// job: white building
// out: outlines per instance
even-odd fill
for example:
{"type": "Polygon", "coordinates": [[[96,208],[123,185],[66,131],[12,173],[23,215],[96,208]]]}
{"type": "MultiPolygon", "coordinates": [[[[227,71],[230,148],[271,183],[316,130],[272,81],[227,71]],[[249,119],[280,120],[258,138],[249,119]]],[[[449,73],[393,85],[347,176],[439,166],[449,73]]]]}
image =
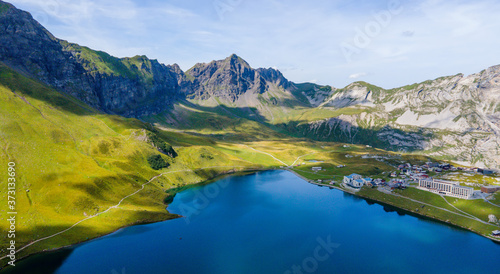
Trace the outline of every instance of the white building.
{"type": "Polygon", "coordinates": [[[457,182],[439,180],[435,180],[431,178],[427,179],[419,179],[419,187],[417,188],[424,190],[453,197],[465,199],[470,199],[474,192],[474,188],[462,186],[457,182]]]}
{"type": "Polygon", "coordinates": [[[343,183],[349,186],[356,188],[360,188],[367,183],[372,181],[372,179],[370,178],[362,178],[362,176],[358,174],[350,174],[352,175],[344,176],[343,183]]]}

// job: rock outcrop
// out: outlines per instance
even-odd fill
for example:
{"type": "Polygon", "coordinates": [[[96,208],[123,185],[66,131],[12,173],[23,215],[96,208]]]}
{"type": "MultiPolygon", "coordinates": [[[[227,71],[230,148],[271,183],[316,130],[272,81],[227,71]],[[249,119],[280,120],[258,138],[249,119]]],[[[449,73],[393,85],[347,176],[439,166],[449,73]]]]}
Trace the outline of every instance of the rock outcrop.
{"type": "Polygon", "coordinates": [[[0,61],[26,75],[41,81],[59,90],[69,94],[100,110],[129,117],[139,117],[145,115],[157,113],[169,108],[174,101],[182,96],[182,88],[179,84],[179,80],[182,76],[182,71],[176,66],[166,66],[143,56],[119,59],[103,52],[96,51],[57,39],[26,12],[17,9],[10,4],[0,1],[0,61]]]}
{"type": "Polygon", "coordinates": [[[290,84],[279,71],[272,69],[252,69],[246,61],[234,54],[224,60],[214,61],[207,64],[203,63],[198,63],[185,73],[193,79],[191,87],[194,97],[201,99],[207,99],[211,97],[216,97],[225,101],[234,102],[244,94],[248,93],[253,94],[262,94],[267,90],[269,83],[273,83],[284,89],[289,88],[290,84]]]}

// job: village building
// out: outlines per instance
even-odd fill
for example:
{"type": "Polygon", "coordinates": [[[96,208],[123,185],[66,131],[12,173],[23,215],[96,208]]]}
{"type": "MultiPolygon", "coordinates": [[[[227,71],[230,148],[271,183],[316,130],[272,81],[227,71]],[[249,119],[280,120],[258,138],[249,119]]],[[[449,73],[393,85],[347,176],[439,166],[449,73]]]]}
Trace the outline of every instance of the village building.
{"type": "Polygon", "coordinates": [[[484,193],[494,193],[499,190],[500,190],[500,186],[481,186],[481,192],[484,193]]]}
{"type": "Polygon", "coordinates": [[[374,184],[372,185],[378,186],[382,185],[385,181],[381,179],[374,179],[372,183],[374,184]]]}
{"type": "Polygon", "coordinates": [[[426,179],[430,177],[426,174],[422,172],[422,173],[413,174],[412,177],[415,179],[426,179]]]}
{"type": "Polygon", "coordinates": [[[372,179],[370,178],[362,178],[362,176],[358,174],[350,174],[352,175],[344,176],[343,183],[354,188],[360,188],[364,185],[368,183],[371,183],[372,179]]]}
{"type": "Polygon", "coordinates": [[[494,173],[494,171],[489,169],[478,168],[477,171],[478,173],[482,173],[484,175],[489,175],[494,173]]]}
{"type": "Polygon", "coordinates": [[[461,186],[458,182],[439,180],[435,180],[431,178],[432,179],[419,179],[419,184],[418,188],[424,190],[443,195],[464,199],[470,199],[474,193],[474,189],[470,187],[461,186]]]}
{"type": "Polygon", "coordinates": [[[427,162],[426,165],[430,168],[438,167],[440,165],[438,163],[434,162],[427,162]]]}
{"type": "Polygon", "coordinates": [[[500,237],[500,230],[496,230],[492,231],[492,236],[496,237],[500,237]]]}

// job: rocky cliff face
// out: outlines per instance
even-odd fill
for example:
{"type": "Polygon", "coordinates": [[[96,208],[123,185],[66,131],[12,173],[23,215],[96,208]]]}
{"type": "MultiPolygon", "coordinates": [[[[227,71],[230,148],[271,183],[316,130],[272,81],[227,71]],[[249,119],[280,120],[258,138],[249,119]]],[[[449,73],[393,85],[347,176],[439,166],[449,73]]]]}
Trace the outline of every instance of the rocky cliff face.
{"type": "Polygon", "coordinates": [[[227,108],[231,109],[230,115],[255,120],[261,122],[272,122],[284,115],[295,106],[304,104],[292,94],[295,89],[294,84],[290,82],[277,70],[270,68],[261,68],[255,69],[251,68],[249,64],[237,55],[234,54],[223,60],[213,61],[207,64],[203,63],[197,64],[186,72],[186,77],[190,82],[190,90],[187,97],[193,103],[207,107],[217,108],[222,104],[227,113],[227,108]]]}
{"type": "Polygon", "coordinates": [[[217,61],[213,61],[207,64],[203,63],[197,64],[185,73],[193,79],[191,87],[193,96],[200,99],[207,99],[213,97],[221,99],[225,101],[234,102],[243,95],[248,93],[253,94],[262,94],[267,90],[270,84],[273,84],[284,89],[288,88],[290,84],[279,71],[272,69],[252,69],[246,61],[234,54],[223,60],[217,61]]]}
{"type": "Polygon", "coordinates": [[[500,66],[495,66],[478,73],[467,76],[461,74],[450,76],[389,90],[384,89],[361,82],[354,83],[342,89],[333,89],[322,101],[309,97],[310,102],[315,104],[321,109],[356,109],[359,113],[340,118],[323,119],[299,125],[305,135],[313,135],[322,140],[373,144],[396,150],[416,151],[424,151],[431,155],[447,157],[481,166],[500,168],[500,66]],[[352,134],[359,131],[371,136],[368,140],[352,134]],[[349,140],[345,138],[346,134],[356,136],[349,140]],[[343,126],[347,122],[349,127],[343,126]]]}
{"type": "Polygon", "coordinates": [[[143,56],[121,59],[110,56],[103,52],[99,52],[57,39],[26,12],[17,9],[13,6],[0,1],[0,61],[24,74],[39,80],[59,90],[67,93],[102,111],[128,116],[140,116],[159,112],[168,108],[178,97],[182,96],[182,90],[178,80],[181,76],[178,67],[166,66],[143,56]]]}
{"type": "Polygon", "coordinates": [[[245,103],[254,106],[259,104],[254,97],[271,89],[289,89],[292,85],[279,71],[272,69],[253,69],[240,57],[232,55],[224,60],[214,61],[207,64],[197,64],[185,74],[176,64],[167,66],[143,56],[137,56],[130,58],[116,58],[104,52],[94,50],[58,39],[32,18],[29,13],[19,10],[9,4],[0,1],[1,8],[0,19],[0,61],[26,75],[39,80],[59,90],[69,94],[100,110],[129,117],[138,117],[155,114],[170,109],[173,103],[186,97],[202,101],[215,98],[224,102],[235,102],[246,95],[245,103]]]}
{"type": "Polygon", "coordinates": [[[37,22],[33,19],[29,13],[17,9],[11,5],[3,2],[0,2],[0,49],[0,61],[19,71],[42,81],[43,82],[62,90],[70,90],[72,86],[78,86],[78,90],[74,90],[75,95],[80,92],[89,94],[85,101],[89,104],[95,107],[99,106],[96,96],[89,96],[92,91],[89,82],[84,73],[84,70],[72,57],[70,53],[64,51],[58,39],[51,34],[37,22]]]}

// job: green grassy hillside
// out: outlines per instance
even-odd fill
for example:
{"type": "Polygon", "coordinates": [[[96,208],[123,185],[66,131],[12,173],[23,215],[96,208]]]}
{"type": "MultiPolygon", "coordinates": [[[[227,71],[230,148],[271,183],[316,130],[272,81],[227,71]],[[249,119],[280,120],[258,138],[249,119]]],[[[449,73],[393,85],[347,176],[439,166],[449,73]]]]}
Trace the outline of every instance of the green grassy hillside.
{"type": "MultiPolygon", "coordinates": [[[[20,256],[42,250],[70,244],[108,233],[121,227],[135,223],[157,221],[174,217],[165,210],[166,189],[204,181],[227,171],[260,167],[254,164],[217,150],[212,147],[213,142],[204,138],[180,133],[158,131],[150,125],[135,119],[129,119],[100,113],[71,98],[53,90],[38,82],[26,78],[0,64],[0,172],[2,182],[7,179],[7,162],[15,162],[17,183],[16,210],[18,214],[16,244],[19,248],[34,240],[62,231],[86,217],[101,213],[117,203],[124,197],[140,189],[143,184],[160,173],[171,172],[145,186],[144,190],[123,201],[119,207],[82,223],[68,232],[36,244],[22,251],[20,256]],[[171,166],[157,171],[149,166],[147,158],[154,154],[161,154],[146,137],[152,131],[167,144],[172,144],[179,156],[174,159],[163,153],[162,157],[171,166]]],[[[0,206],[1,218],[6,218],[7,204],[3,202],[0,206]]],[[[2,184],[0,192],[2,201],[7,201],[6,186],[2,184]]],[[[8,240],[2,235],[0,247],[4,251],[8,240]]],[[[7,231],[7,222],[0,222],[0,230],[7,231]]]]}
{"type": "Polygon", "coordinates": [[[87,47],[61,40],[60,42],[64,49],[67,51],[73,52],[76,57],[83,60],[81,63],[86,70],[92,73],[101,73],[107,75],[113,75],[120,76],[131,79],[141,79],[141,81],[148,83],[152,82],[153,76],[151,70],[151,61],[145,56],[136,56],[129,58],[122,58],[122,59],[112,56],[105,52],[91,49],[87,47]]]}
{"type": "MultiPolygon", "coordinates": [[[[16,248],[20,249],[31,243],[36,242],[19,252],[18,258],[34,253],[76,243],[107,234],[121,227],[139,223],[158,221],[176,217],[165,210],[165,201],[169,201],[175,191],[196,183],[203,182],[230,172],[274,168],[291,165],[302,155],[322,154],[326,157],[338,158],[338,154],[332,154],[324,144],[302,139],[296,139],[279,133],[260,123],[230,114],[223,109],[195,108],[189,103],[179,104],[170,116],[161,115],[145,118],[146,122],[101,113],[73,98],[58,92],[41,83],[25,77],[0,63],[0,164],[2,181],[7,178],[8,162],[15,162],[17,183],[16,208],[18,219],[16,226],[16,248]],[[153,169],[147,161],[151,155],[160,155],[169,167],[158,170],[153,169]],[[168,122],[175,118],[175,124],[184,126],[171,127],[168,122]],[[62,231],[66,232],[44,239],[62,231]]],[[[7,203],[1,203],[0,208],[1,218],[7,218],[7,203]]],[[[3,251],[7,247],[8,239],[2,235],[0,247],[3,251]]],[[[4,184],[0,194],[3,201],[7,201],[6,188],[4,184]]],[[[1,231],[7,231],[7,222],[0,222],[1,231]]]]}
{"type": "MultiPolygon", "coordinates": [[[[175,105],[173,110],[139,120],[101,113],[70,97],[23,76],[0,63],[0,179],[3,183],[7,179],[8,162],[15,162],[17,184],[16,207],[17,212],[16,245],[18,249],[36,241],[18,254],[18,258],[34,253],[76,243],[107,234],[121,227],[139,223],[152,222],[178,217],[167,212],[165,202],[170,201],[175,193],[193,184],[203,182],[231,172],[294,166],[291,170],[309,180],[341,180],[342,176],[354,172],[369,176],[385,176],[394,169],[394,164],[418,159],[415,155],[401,155],[366,146],[321,142],[290,136],[290,130],[284,131],[277,122],[295,120],[303,122],[323,117],[355,112],[357,109],[323,109],[317,112],[299,107],[279,110],[280,106],[269,105],[269,114],[276,110],[275,121],[260,122],[247,116],[244,110],[230,105],[202,106],[184,100],[175,105]],[[396,163],[375,160],[362,155],[378,155],[398,159],[396,163]],[[154,158],[154,167],[169,166],[158,170],[153,169],[147,159],[159,154],[162,159],[154,158]],[[313,172],[311,168],[318,165],[324,167],[321,172],[313,172]],[[44,238],[65,231],[59,235],[45,239],[44,238]]],[[[0,204],[0,218],[7,218],[7,202],[0,204]]],[[[8,240],[5,236],[0,236],[0,249],[5,250],[8,240]]],[[[6,187],[4,183],[0,192],[2,201],[7,201],[6,187]]],[[[478,209],[476,213],[484,219],[488,211],[478,209]]],[[[7,222],[0,222],[0,230],[7,231],[7,222]]],[[[465,209],[470,205],[457,203],[457,207],[465,209]]],[[[2,260],[0,264],[5,265],[7,260],[2,260]]]]}

